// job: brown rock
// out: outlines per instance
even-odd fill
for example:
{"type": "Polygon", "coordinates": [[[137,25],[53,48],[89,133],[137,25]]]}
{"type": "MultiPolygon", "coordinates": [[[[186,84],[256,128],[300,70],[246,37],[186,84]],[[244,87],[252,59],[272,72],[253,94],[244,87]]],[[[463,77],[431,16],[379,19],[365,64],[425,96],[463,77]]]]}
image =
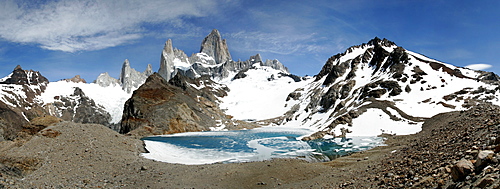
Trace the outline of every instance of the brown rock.
{"type": "Polygon", "coordinates": [[[488,177],[483,178],[476,186],[480,188],[484,188],[492,184],[495,180],[494,178],[488,176],[488,177]]]}
{"type": "Polygon", "coordinates": [[[85,79],[81,78],[80,75],[77,75],[72,78],[68,79],[64,79],[63,81],[77,83],[87,83],[85,79]]]}
{"type": "Polygon", "coordinates": [[[493,158],[495,154],[493,151],[489,150],[479,151],[477,158],[476,159],[475,165],[476,169],[481,169],[485,167],[493,158]]]}
{"type": "Polygon", "coordinates": [[[168,82],[158,74],[152,74],[140,88],[135,91],[130,99],[125,103],[124,112],[122,119],[120,133],[126,133],[143,136],[139,133],[149,133],[146,136],[152,133],[140,131],[141,129],[146,127],[155,134],[161,134],[200,131],[206,131],[218,124],[216,120],[220,120],[220,123],[224,123],[226,127],[230,127],[232,123],[228,116],[219,108],[216,98],[227,95],[223,89],[217,89],[206,86],[201,89],[194,88],[193,85],[200,86],[203,84],[208,84],[212,82],[209,78],[203,78],[191,79],[180,74],[175,76],[168,82]],[[128,133],[137,129],[141,132],[128,133]]]}
{"type": "Polygon", "coordinates": [[[473,172],[474,168],[474,166],[470,161],[465,159],[462,159],[458,162],[452,167],[451,172],[452,179],[455,181],[459,181],[465,179],[466,176],[473,172]]]}

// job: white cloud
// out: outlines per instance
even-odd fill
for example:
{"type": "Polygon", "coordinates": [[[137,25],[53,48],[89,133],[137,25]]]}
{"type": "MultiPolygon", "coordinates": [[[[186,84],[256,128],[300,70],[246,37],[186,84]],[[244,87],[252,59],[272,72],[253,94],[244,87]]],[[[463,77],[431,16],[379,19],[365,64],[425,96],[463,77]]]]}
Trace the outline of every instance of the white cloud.
{"type": "Polygon", "coordinates": [[[471,64],[464,67],[467,68],[474,70],[484,70],[492,67],[492,65],[486,64],[471,64]]]}
{"type": "Polygon", "coordinates": [[[317,45],[311,42],[315,37],[314,33],[306,35],[298,34],[272,33],[256,32],[251,32],[241,31],[236,33],[224,34],[229,40],[229,44],[232,41],[238,42],[234,44],[230,44],[230,48],[247,51],[258,52],[267,52],[284,55],[292,54],[297,53],[303,53],[316,52],[324,49],[326,47],[317,45]]]}
{"type": "Polygon", "coordinates": [[[12,0],[8,0],[0,6],[0,37],[13,42],[22,43],[35,43],[46,49],[70,52],[101,49],[115,46],[141,38],[145,34],[144,24],[168,23],[186,17],[201,17],[216,11],[217,0],[195,0],[191,1],[177,0],[153,0],[149,1],[137,0],[108,0],[104,1],[94,0],[72,0],[50,1],[43,4],[21,3],[12,0]]]}

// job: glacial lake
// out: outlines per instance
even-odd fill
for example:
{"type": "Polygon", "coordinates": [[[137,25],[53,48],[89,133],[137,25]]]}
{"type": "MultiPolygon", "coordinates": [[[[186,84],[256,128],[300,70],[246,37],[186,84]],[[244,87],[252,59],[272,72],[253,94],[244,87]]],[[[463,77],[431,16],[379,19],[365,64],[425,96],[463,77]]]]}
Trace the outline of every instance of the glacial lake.
{"type": "Polygon", "coordinates": [[[383,145],[383,138],[379,137],[349,137],[343,140],[341,138],[323,139],[308,141],[301,141],[300,138],[311,134],[315,131],[303,128],[271,127],[262,127],[257,129],[227,131],[190,132],[167,135],[152,136],[143,138],[143,140],[149,153],[141,154],[146,158],[169,163],[194,164],[231,163],[258,161],[276,158],[297,158],[309,161],[328,161],[355,152],[370,149],[374,147],[383,145]]]}

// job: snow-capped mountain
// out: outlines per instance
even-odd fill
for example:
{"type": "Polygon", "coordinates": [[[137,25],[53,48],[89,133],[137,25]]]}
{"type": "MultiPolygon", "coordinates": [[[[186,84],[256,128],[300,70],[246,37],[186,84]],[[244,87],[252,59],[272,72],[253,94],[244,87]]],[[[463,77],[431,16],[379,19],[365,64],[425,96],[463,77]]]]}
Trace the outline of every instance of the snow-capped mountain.
{"type": "MultiPolygon", "coordinates": [[[[131,68],[129,61],[125,59],[118,79],[111,77],[107,72],[100,74],[93,83],[88,83],[77,75],[73,78],[50,83],[38,72],[23,70],[19,67],[15,69],[13,73],[0,80],[3,89],[0,94],[0,99],[12,109],[18,109],[18,114],[22,116],[26,122],[38,116],[49,115],[55,116],[65,120],[83,123],[97,123],[107,125],[116,130],[122,130],[120,125],[128,125],[122,116],[123,112],[136,113],[124,109],[127,100],[132,96],[132,92],[139,88],[153,72],[150,64],[143,73],[131,68]],[[38,82],[40,78],[45,80],[38,82]]],[[[179,74],[195,80],[179,77],[171,82],[174,87],[179,87],[186,92],[189,87],[193,88],[193,99],[197,102],[204,102],[209,116],[203,119],[215,119],[205,123],[204,128],[220,129],[250,125],[237,120],[232,121],[219,107],[220,100],[229,91],[225,84],[232,85],[243,82],[243,83],[254,82],[258,79],[270,82],[274,85],[289,85],[282,95],[295,89],[295,82],[302,81],[301,77],[291,75],[286,67],[277,60],[269,60],[263,61],[260,55],[251,56],[249,60],[243,61],[232,61],[225,41],[217,30],[213,30],[203,41],[199,53],[194,53],[190,58],[181,50],[173,48],[171,39],[167,41],[161,55],[159,74],[163,79],[170,80],[179,74]],[[181,82],[191,82],[189,86],[181,82]],[[253,72],[260,72],[254,76],[253,72]]],[[[243,108],[248,108],[244,102],[240,103],[236,102],[237,98],[242,92],[249,94],[252,89],[259,90],[255,87],[249,87],[244,91],[235,89],[227,99],[224,107],[233,109],[243,108]]],[[[263,115],[257,117],[251,116],[247,119],[254,119],[271,118],[284,112],[284,108],[276,108],[277,113],[263,115]]],[[[267,93],[254,93],[258,96],[267,95],[271,101],[278,99],[269,95],[269,87],[265,87],[260,90],[267,93]]],[[[252,102],[255,97],[249,97],[247,103],[252,102]]],[[[279,103],[272,108],[284,105],[279,103]]]]}
{"type": "MultiPolygon", "coordinates": [[[[71,121],[81,123],[96,123],[106,125],[118,130],[122,115],[124,102],[132,95],[132,91],[136,89],[145,82],[146,78],[153,73],[150,64],[145,72],[139,72],[130,67],[130,63],[126,60],[123,65],[121,74],[119,80],[111,77],[106,73],[100,75],[94,83],[88,83],[78,75],[70,79],[65,79],[55,82],[50,82],[37,71],[29,70],[23,70],[21,66],[17,66],[12,73],[0,80],[0,101],[9,109],[21,117],[23,121],[17,120],[13,122],[5,121],[0,120],[0,126],[12,125],[8,127],[18,130],[25,124],[34,118],[46,115],[50,115],[55,116],[67,121],[71,121]]],[[[4,135],[4,138],[10,138],[17,132],[8,130],[6,128],[0,128],[0,135],[4,135]]]]}
{"type": "Polygon", "coordinates": [[[0,142],[4,139],[13,139],[21,128],[22,125],[27,123],[32,119],[43,115],[37,96],[43,93],[46,89],[49,82],[47,78],[43,77],[39,72],[31,70],[23,70],[18,64],[11,74],[1,79],[0,80],[0,142]]]}
{"type": "Polygon", "coordinates": [[[200,52],[192,54],[190,58],[181,50],[173,48],[171,39],[167,40],[161,55],[160,67],[158,73],[149,77],[145,84],[135,91],[133,95],[125,104],[125,109],[122,120],[122,133],[132,132],[141,135],[210,130],[216,130],[255,127],[255,124],[244,122],[239,120],[258,120],[274,118],[286,112],[285,101],[281,100],[298,87],[304,85],[304,78],[290,74],[285,66],[277,60],[269,60],[263,61],[259,53],[245,61],[232,61],[225,41],[217,30],[213,30],[202,42],[200,52]]]}
{"type": "MultiPolygon", "coordinates": [[[[305,78],[292,75],[279,61],[263,61],[259,54],[252,56],[246,61],[230,61],[230,54],[218,31],[214,30],[204,39],[200,52],[188,57],[180,50],[173,48],[171,39],[166,42],[159,72],[162,77],[167,80],[178,74],[194,78],[207,76],[216,83],[227,86],[226,95],[220,96],[212,102],[228,116],[235,120],[244,120],[260,124],[315,128],[318,132],[316,137],[341,134],[341,130],[350,131],[350,135],[367,135],[374,136],[382,133],[397,134],[410,134],[420,131],[423,121],[432,116],[443,112],[463,110],[473,106],[479,99],[498,104],[498,76],[492,73],[461,68],[435,60],[407,50],[386,39],[375,38],[364,44],[348,48],[345,52],[332,56],[316,76],[305,78]],[[214,54],[209,55],[206,53],[223,52],[224,55],[214,54]],[[214,55],[220,58],[215,60],[214,55]]],[[[196,90],[205,88],[196,84],[196,90]]],[[[221,126],[217,129],[225,128],[221,126]]]]}
{"type": "Polygon", "coordinates": [[[292,108],[284,116],[279,125],[312,127],[324,132],[322,134],[334,133],[339,134],[342,127],[352,131],[351,135],[377,135],[382,133],[403,134],[410,134],[420,131],[424,120],[439,113],[466,109],[474,105],[476,101],[483,100],[500,105],[499,98],[498,76],[492,73],[467,69],[458,67],[431,59],[419,54],[407,50],[386,39],[374,38],[366,44],[350,47],[345,52],[331,57],[326,63],[320,72],[314,77],[314,81],[290,94],[290,98],[285,105],[292,108]]]}
{"type": "Polygon", "coordinates": [[[314,128],[318,131],[314,138],[340,134],[342,130],[349,130],[351,135],[408,134],[420,131],[423,121],[430,117],[443,112],[463,110],[475,105],[476,101],[487,101],[499,105],[499,77],[493,73],[462,68],[441,62],[407,50],[386,39],[375,38],[364,44],[350,47],[345,51],[329,58],[319,73],[313,77],[301,77],[290,74],[287,68],[277,60],[263,60],[259,53],[244,61],[232,61],[226,42],[217,30],[213,30],[202,42],[199,53],[194,53],[189,57],[181,50],[174,48],[170,39],[165,44],[160,57],[160,67],[157,74],[153,73],[151,65],[143,72],[135,71],[125,59],[120,77],[116,79],[103,72],[93,83],[86,83],[79,77],[50,83],[39,72],[24,70],[19,66],[10,75],[0,79],[0,99],[4,105],[21,117],[27,122],[37,116],[52,115],[70,121],[107,124],[123,133],[130,132],[141,135],[196,131],[250,128],[259,125],[285,126],[314,128]]]}

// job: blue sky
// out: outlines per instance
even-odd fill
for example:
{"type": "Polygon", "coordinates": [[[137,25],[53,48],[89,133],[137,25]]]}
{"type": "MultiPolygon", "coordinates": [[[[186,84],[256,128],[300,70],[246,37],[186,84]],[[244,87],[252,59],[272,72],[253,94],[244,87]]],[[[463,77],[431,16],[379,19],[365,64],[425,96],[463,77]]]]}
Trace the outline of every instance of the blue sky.
{"type": "Polygon", "coordinates": [[[201,41],[212,29],[216,28],[227,41],[233,60],[245,60],[259,52],[264,59],[278,59],[287,66],[292,73],[299,75],[316,75],[327,59],[331,56],[344,51],[350,46],[365,43],[376,36],[386,38],[407,49],[447,63],[459,66],[465,66],[473,64],[486,64],[478,69],[500,73],[500,63],[497,57],[500,53],[500,0],[479,1],[396,0],[376,1],[368,0],[334,1],[330,0],[316,1],[290,0],[286,1],[254,0],[250,1],[236,0],[67,0],[20,1],[4,0],[0,5],[0,77],[7,76],[18,63],[25,69],[31,69],[39,71],[50,80],[54,81],[79,75],[91,83],[101,72],[109,72],[111,76],[118,77],[123,61],[129,59],[131,66],[140,71],[145,70],[147,64],[152,64],[154,70],[158,71],[161,51],[166,40],[172,38],[174,47],[185,51],[189,55],[199,52],[201,41]]]}

